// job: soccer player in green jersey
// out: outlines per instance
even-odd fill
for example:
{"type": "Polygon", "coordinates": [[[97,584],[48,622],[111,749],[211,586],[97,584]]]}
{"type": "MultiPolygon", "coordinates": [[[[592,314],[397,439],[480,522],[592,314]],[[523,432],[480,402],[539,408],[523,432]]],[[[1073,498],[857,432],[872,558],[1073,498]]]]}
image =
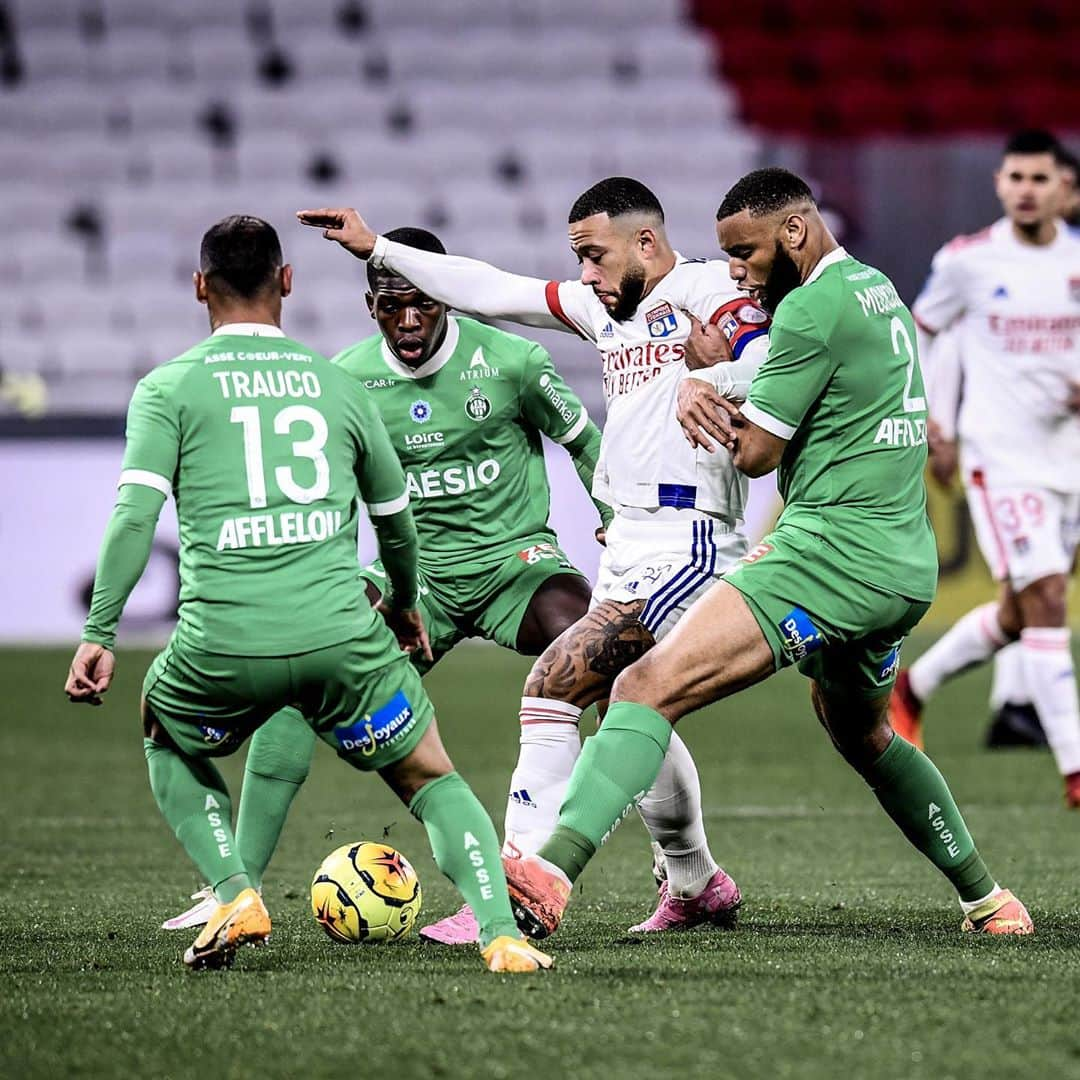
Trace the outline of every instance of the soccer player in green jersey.
{"type": "Polygon", "coordinates": [[[717,214],[719,242],[730,257],[733,277],[774,315],[767,359],[754,378],[741,410],[709,389],[709,371],[691,372],[680,390],[680,419],[691,443],[713,451],[710,433],[732,453],[736,467],[754,477],[778,467],[785,508],[774,531],[692,607],[673,633],[617,678],[605,723],[581,752],[553,835],[533,859],[505,862],[519,924],[540,936],[557,927],[574,879],[657,774],[675,722],[692,711],[761,680],[792,663],[810,678],[813,707],[837,749],[862,776],[907,838],[956,888],[964,913],[963,930],[1026,935],[1034,929],[1023,904],[991,878],[942,775],[923,753],[893,733],[886,715],[903,639],[926,611],[936,589],[937,557],[925,504],[926,405],[911,315],[884,274],[850,257],[831,236],[804,181],[783,169],[769,168],[746,175],[728,192],[717,214]],[[703,401],[717,411],[711,425],[699,426],[703,401]]]}
{"type": "Polygon", "coordinates": [[[145,376],[132,396],[118,500],[101,549],[90,612],[64,688],[72,701],[98,705],[113,676],[115,631],[124,605],[147,563],[157,516],[170,489],[176,497],[180,539],[180,604],[177,631],[147,673],[143,689],[144,744],[152,791],[166,820],[213,889],[218,904],[183,960],[191,968],[227,966],[242,943],[262,944],[270,933],[271,921],[233,836],[229,793],[211,758],[233,752],[261,724],[289,704],[352,766],[379,774],[426,827],[437,864],[455,882],[478,916],[483,957],[491,970],[530,971],[551,962],[518,937],[499,863],[498,839],[487,813],[450,763],[437,732],[432,707],[403,649],[430,651],[416,602],[417,542],[403,472],[375,408],[348,373],[286,336],[280,328],[281,303],[293,284],[274,229],[260,219],[235,215],[216,224],[203,237],[195,296],[209,307],[211,337],[145,376]],[[368,507],[392,590],[385,621],[373,611],[356,574],[357,499],[368,507]]]}
{"type": "MultiPolygon", "coordinates": [[[[541,434],[566,447],[587,491],[591,488],[602,436],[540,345],[450,312],[397,274],[367,265],[368,306],[380,332],[341,352],[333,362],[357,379],[356,393],[369,398],[382,417],[405,474],[420,543],[418,607],[431,641],[431,655],[414,649],[411,660],[422,674],[466,636],[480,636],[526,655],[538,655],[587,612],[591,595],[587,579],[569,563],[548,523],[550,499],[541,434]]],[[[277,844],[291,801],[308,775],[316,736],[294,710],[285,710],[257,731],[251,741],[238,813],[237,844],[248,871],[258,887],[277,844]]],[[[547,779],[531,729],[523,727],[521,755],[510,787],[523,800],[547,779]]],[[[476,942],[479,928],[469,905],[420,933],[445,945],[476,942]]],[[[363,570],[370,602],[391,611],[395,600],[381,561],[363,570]]],[[[213,909],[213,897],[197,892],[192,909],[164,923],[166,930],[201,925],[213,909]]],[[[440,240],[425,229],[405,228],[388,233],[390,239],[419,249],[445,253],[440,240]]],[[[514,843],[514,826],[508,811],[506,844],[514,843]]],[[[611,517],[608,506],[596,503],[603,524],[611,517]]]]}

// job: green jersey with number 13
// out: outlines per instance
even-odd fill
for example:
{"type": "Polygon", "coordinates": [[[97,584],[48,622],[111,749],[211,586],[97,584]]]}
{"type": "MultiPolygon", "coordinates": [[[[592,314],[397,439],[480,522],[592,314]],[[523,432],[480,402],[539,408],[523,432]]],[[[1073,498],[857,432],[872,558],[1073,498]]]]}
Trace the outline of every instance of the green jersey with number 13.
{"type": "Polygon", "coordinates": [[[119,484],[137,483],[175,494],[179,524],[181,581],[178,637],[189,645],[215,654],[262,656],[307,652],[371,633],[377,619],[357,578],[357,498],[363,500],[373,517],[398,513],[408,504],[403,471],[376,410],[349,374],[270,325],[238,324],[225,327],[184,354],[150,372],[136,387],[128,412],[127,445],[119,484]]]}
{"type": "Polygon", "coordinates": [[[819,535],[849,558],[852,569],[867,583],[912,599],[929,601],[935,594],[938,567],[935,539],[927,517],[924,472],[927,454],[927,403],[917,356],[913,318],[886,276],[837,249],[823,258],[805,282],[782,300],[774,317],[767,358],[753,379],[742,414],[759,426],[788,442],[779,468],[779,486],[786,505],[779,522],[819,535]]]}

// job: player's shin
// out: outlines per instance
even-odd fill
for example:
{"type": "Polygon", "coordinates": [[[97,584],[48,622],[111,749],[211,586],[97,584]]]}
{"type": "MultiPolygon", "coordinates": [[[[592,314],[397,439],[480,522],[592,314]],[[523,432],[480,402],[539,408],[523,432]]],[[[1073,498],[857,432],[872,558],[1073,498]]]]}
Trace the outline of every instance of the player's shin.
{"type": "Polygon", "coordinates": [[[972,666],[986,661],[1009,642],[1009,637],[1000,626],[997,602],[983,605],[965,614],[929,649],[909,668],[910,687],[920,702],[925,703],[944,681],[972,666]]]}
{"type": "Polygon", "coordinates": [[[965,822],[943,777],[931,760],[919,750],[901,738],[894,736],[886,749],[863,773],[882,806],[912,844],[950,880],[963,902],[981,900],[993,892],[996,886],[974,844],[965,822]]]}
{"type": "Polygon", "coordinates": [[[689,750],[679,736],[673,731],[668,749],[656,781],[639,803],[638,810],[653,841],[659,844],[664,856],[669,892],[677,898],[691,898],[699,895],[719,869],[709,849],[703,821],[700,782],[697,769],[689,750]]]}
{"type": "Polygon", "coordinates": [[[578,877],[591,857],[656,780],[672,735],[671,725],[664,717],[649,707],[625,701],[612,704],[598,733],[586,740],[571,778],[555,831],[536,854],[563,872],[572,883],[578,877]]]}
{"type": "Polygon", "coordinates": [[[292,801],[308,776],[316,735],[297,710],[288,707],[277,713],[253,734],[249,747],[237,816],[236,841],[241,858],[254,886],[261,887],[263,875],[276,847],[292,801]]]}
{"type": "Polygon", "coordinates": [[[231,801],[223,779],[210,760],[191,757],[144,738],[144,750],[147,761],[152,792],[164,817],[206,881],[210,883],[219,902],[229,903],[251,884],[236,844],[231,825],[231,801]]]}
{"type": "Polygon", "coordinates": [[[1021,648],[1026,682],[1060,773],[1067,777],[1080,772],[1080,703],[1071,648],[1071,635],[1068,627],[1030,627],[1021,631],[1021,648]]]}
{"type": "Polygon", "coordinates": [[[409,810],[425,827],[436,863],[441,871],[454,883],[476,916],[482,949],[497,937],[507,935],[516,938],[520,936],[511,908],[495,830],[487,813],[468,785],[455,771],[426,783],[409,802],[409,810]]]}
{"type": "Polygon", "coordinates": [[[551,833],[556,823],[572,772],[581,750],[578,722],[582,710],[574,705],[546,698],[522,697],[520,715],[521,732],[518,762],[511,778],[505,818],[503,854],[509,857],[520,857],[534,854],[551,833]]]}
{"type": "Polygon", "coordinates": [[[1019,642],[1005,646],[995,655],[989,705],[996,710],[1008,704],[1015,705],[1026,705],[1031,703],[1031,696],[1024,671],[1023,652],[1019,642]]]}

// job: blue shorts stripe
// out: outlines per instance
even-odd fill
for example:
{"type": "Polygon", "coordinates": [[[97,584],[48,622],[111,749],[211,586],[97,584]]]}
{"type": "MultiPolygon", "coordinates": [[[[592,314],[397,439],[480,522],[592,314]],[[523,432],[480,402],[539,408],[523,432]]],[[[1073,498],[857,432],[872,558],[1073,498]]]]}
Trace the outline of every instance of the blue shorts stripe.
{"type": "Polygon", "coordinates": [[[653,613],[651,619],[652,625],[647,627],[653,633],[661,626],[668,615],[699,588],[710,581],[715,568],[718,552],[713,539],[713,522],[708,522],[708,548],[703,551],[702,564],[690,579],[684,582],[683,586],[674,597],[669,597],[660,610],[653,613]]]}
{"type": "Polygon", "coordinates": [[[691,569],[691,575],[683,581],[675,594],[666,596],[659,606],[649,612],[647,622],[644,610],[640,620],[654,635],[668,615],[699,588],[711,580],[715,571],[718,555],[718,549],[714,540],[714,524],[710,519],[703,529],[701,557],[691,569]]]}
{"type": "Polygon", "coordinates": [[[698,560],[699,542],[699,526],[705,523],[695,519],[692,523],[693,533],[693,538],[689,564],[685,565],[655,593],[647,601],[639,620],[644,625],[648,626],[647,620],[651,617],[651,613],[657,605],[661,604],[666,596],[679,587],[681,581],[689,574],[694,572],[698,560]]]}

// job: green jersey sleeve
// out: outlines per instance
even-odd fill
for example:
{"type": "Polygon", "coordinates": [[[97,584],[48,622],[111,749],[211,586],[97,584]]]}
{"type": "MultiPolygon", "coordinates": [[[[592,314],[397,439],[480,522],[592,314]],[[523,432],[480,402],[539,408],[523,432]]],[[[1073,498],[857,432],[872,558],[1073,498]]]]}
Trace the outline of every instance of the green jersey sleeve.
{"type": "Polygon", "coordinates": [[[408,505],[405,476],[401,463],[394,450],[384,422],[372,404],[362,395],[362,388],[357,396],[360,431],[360,446],[357,453],[356,476],[360,493],[371,518],[383,517],[398,513],[408,505]]]}
{"type": "Polygon", "coordinates": [[[783,440],[791,440],[809,410],[822,393],[834,372],[835,363],[813,318],[801,303],[792,296],[778,308],[772,327],[766,359],[752,380],[747,400],[741,410],[746,419],[783,440]]]}
{"type": "Polygon", "coordinates": [[[357,396],[362,426],[362,445],[358,451],[356,475],[360,492],[375,530],[379,555],[387,574],[393,604],[401,609],[415,606],[418,593],[418,538],[409,504],[405,475],[382,419],[367,399],[357,396]]]}
{"type": "Polygon", "coordinates": [[[152,487],[168,496],[174,484],[180,453],[180,424],[175,407],[164,392],[148,379],[143,379],[137,385],[129,406],[126,430],[126,445],[119,485],[136,484],[152,487]]]}
{"type": "Polygon", "coordinates": [[[82,640],[101,644],[110,650],[114,647],[117,627],[126,602],[146,567],[151,552],[156,524],[164,499],[163,494],[142,483],[130,483],[121,487],[117,502],[107,527],[98,560],[90,609],[84,627],[82,640]]]}
{"type": "MultiPolygon", "coordinates": [[[[591,494],[600,452],[601,434],[577,396],[559,374],[546,350],[534,344],[529,350],[526,363],[523,369],[520,390],[521,411],[523,418],[553,441],[565,447],[586,490],[591,494]]],[[[593,499],[605,529],[613,517],[613,511],[606,503],[593,499]]]]}
{"type": "Polygon", "coordinates": [[[529,350],[522,371],[520,390],[521,414],[531,425],[560,445],[572,443],[590,422],[587,412],[574,392],[570,389],[556,369],[547,351],[535,343],[529,350]]]}

